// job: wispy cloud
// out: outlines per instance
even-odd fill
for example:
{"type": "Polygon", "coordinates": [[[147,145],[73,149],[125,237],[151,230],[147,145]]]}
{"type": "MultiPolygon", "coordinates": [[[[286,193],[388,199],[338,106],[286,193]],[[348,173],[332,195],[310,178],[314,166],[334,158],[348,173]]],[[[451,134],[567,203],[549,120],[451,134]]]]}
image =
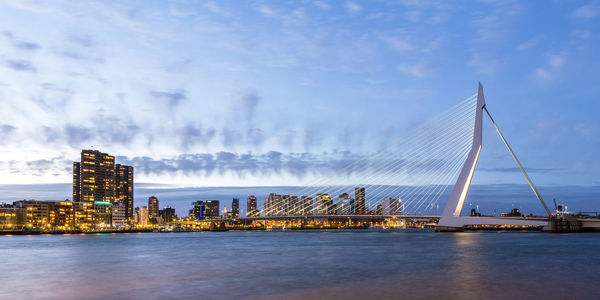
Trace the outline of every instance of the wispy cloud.
{"type": "Polygon", "coordinates": [[[598,16],[600,16],[600,3],[596,1],[593,1],[579,7],[571,13],[571,17],[582,20],[588,20],[598,16]]]}
{"type": "Polygon", "coordinates": [[[537,78],[546,81],[556,78],[556,77],[566,63],[568,54],[563,52],[564,53],[549,54],[547,55],[546,64],[543,66],[535,69],[535,74],[537,78]]]}
{"type": "Polygon", "coordinates": [[[345,4],[345,8],[346,8],[348,12],[353,13],[360,13],[363,9],[363,7],[355,2],[346,2],[345,4]]]}
{"type": "Polygon", "coordinates": [[[14,59],[10,59],[5,61],[5,66],[14,70],[19,71],[30,72],[34,73],[37,72],[37,68],[34,66],[32,62],[28,60],[14,59]]]}

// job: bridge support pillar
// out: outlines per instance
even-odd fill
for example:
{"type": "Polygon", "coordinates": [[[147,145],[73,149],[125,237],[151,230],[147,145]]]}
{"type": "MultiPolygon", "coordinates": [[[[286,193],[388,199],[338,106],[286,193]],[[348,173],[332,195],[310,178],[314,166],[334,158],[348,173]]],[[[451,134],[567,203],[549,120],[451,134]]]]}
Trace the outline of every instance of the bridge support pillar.
{"type": "Polygon", "coordinates": [[[436,226],[435,229],[436,232],[463,232],[465,228],[461,227],[443,226],[436,226]]]}

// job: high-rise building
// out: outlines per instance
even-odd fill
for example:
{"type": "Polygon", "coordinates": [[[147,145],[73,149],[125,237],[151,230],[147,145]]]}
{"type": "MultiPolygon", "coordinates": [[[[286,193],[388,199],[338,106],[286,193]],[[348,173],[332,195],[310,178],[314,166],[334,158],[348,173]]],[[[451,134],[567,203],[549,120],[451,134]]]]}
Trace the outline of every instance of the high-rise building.
{"type": "Polygon", "coordinates": [[[133,216],[133,167],[117,164],[115,165],[115,157],[96,150],[82,150],[81,155],[81,162],[73,162],[73,202],[88,202],[92,203],[96,201],[109,202],[114,205],[123,204],[125,207],[125,214],[126,222],[130,222],[133,216]]]}
{"type": "Polygon", "coordinates": [[[382,214],[385,215],[400,215],[401,213],[401,200],[398,198],[384,197],[382,200],[382,214]]]}
{"type": "Polygon", "coordinates": [[[237,198],[233,198],[232,203],[231,212],[232,218],[239,218],[239,199],[237,198]]]}
{"type": "Polygon", "coordinates": [[[205,203],[205,217],[208,218],[218,218],[220,214],[220,205],[218,200],[206,200],[205,203]]]}
{"type": "Polygon", "coordinates": [[[153,196],[152,196],[148,198],[148,217],[151,218],[155,218],[159,216],[158,214],[159,212],[159,201],[157,197],[153,196]]]}
{"type": "Polygon", "coordinates": [[[134,186],[133,177],[133,167],[124,165],[116,164],[115,168],[116,186],[115,200],[114,204],[123,204],[125,208],[125,218],[127,223],[130,223],[133,218],[133,190],[134,186]]]}
{"type": "Polygon", "coordinates": [[[365,197],[365,188],[363,187],[358,187],[356,188],[355,189],[355,214],[360,215],[362,215],[366,214],[365,197]]]}
{"type": "Polygon", "coordinates": [[[190,216],[191,216],[193,220],[198,221],[204,218],[205,216],[205,205],[204,201],[197,201],[192,203],[193,208],[192,208],[190,216]]]}
{"type": "Polygon", "coordinates": [[[246,216],[249,217],[258,217],[259,215],[259,213],[257,207],[257,200],[255,196],[253,195],[252,195],[247,198],[247,209],[246,216]]]}

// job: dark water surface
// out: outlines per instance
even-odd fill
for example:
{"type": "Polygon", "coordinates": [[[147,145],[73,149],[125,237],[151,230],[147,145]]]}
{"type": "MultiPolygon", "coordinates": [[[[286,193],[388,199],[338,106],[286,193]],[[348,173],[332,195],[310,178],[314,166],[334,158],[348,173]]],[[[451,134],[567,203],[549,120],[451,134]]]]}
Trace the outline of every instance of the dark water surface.
{"type": "Polygon", "coordinates": [[[526,232],[484,233],[437,233],[421,230],[403,231],[301,231],[279,232],[218,232],[21,236],[0,236],[0,299],[300,299],[536,299],[600,299],[600,234],[551,234],[526,232]]]}

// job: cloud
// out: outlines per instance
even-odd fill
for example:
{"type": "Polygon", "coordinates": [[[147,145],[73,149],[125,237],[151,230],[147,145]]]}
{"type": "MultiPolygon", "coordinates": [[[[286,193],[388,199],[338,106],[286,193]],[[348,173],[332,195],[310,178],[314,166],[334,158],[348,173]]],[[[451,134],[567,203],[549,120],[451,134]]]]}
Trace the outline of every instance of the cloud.
{"type": "Polygon", "coordinates": [[[85,48],[89,48],[94,46],[97,45],[97,44],[94,38],[90,35],[74,35],[69,38],[71,42],[85,48]]]}
{"type": "Polygon", "coordinates": [[[402,72],[410,75],[417,78],[422,78],[431,74],[434,72],[434,68],[431,65],[423,63],[408,64],[404,63],[405,64],[399,64],[397,67],[398,70],[402,72]]]}
{"type": "Polygon", "coordinates": [[[0,140],[4,141],[16,131],[16,129],[14,126],[7,124],[1,124],[0,127],[0,140]]]}
{"type": "Polygon", "coordinates": [[[583,20],[587,20],[591,19],[600,15],[600,5],[599,3],[594,1],[577,8],[576,10],[571,13],[571,17],[577,19],[583,20]]]}
{"type": "Polygon", "coordinates": [[[382,35],[377,38],[382,41],[390,48],[395,51],[402,54],[412,52],[416,50],[416,46],[405,38],[402,38],[396,34],[392,35],[382,35]]]}
{"type": "Polygon", "coordinates": [[[554,79],[558,74],[562,68],[565,64],[567,59],[567,53],[563,53],[551,54],[547,55],[546,65],[542,66],[535,69],[535,76],[540,79],[546,81],[554,79]]]}
{"type": "Polygon", "coordinates": [[[346,2],[345,4],[345,8],[346,8],[348,12],[353,13],[359,13],[363,10],[362,6],[354,2],[346,2]]]}
{"type": "Polygon", "coordinates": [[[33,65],[31,61],[25,60],[20,60],[10,59],[5,61],[5,65],[10,68],[17,71],[32,72],[34,73],[37,72],[37,68],[33,65]]]}
{"type": "MultiPolygon", "coordinates": [[[[207,153],[183,154],[169,158],[155,159],[148,157],[116,157],[120,162],[134,166],[137,174],[159,175],[180,173],[185,175],[210,176],[216,173],[220,174],[231,173],[240,177],[249,176],[284,174],[290,174],[301,179],[310,173],[319,174],[334,174],[351,161],[360,157],[348,152],[334,152],[321,154],[301,153],[284,153],[276,151],[269,151],[263,154],[239,154],[223,151],[213,154],[207,153]]],[[[345,169],[343,174],[351,174],[356,170],[350,169],[345,169]]]]}
{"type": "Polygon", "coordinates": [[[272,18],[277,17],[277,12],[269,6],[265,5],[258,5],[260,6],[256,7],[256,10],[263,15],[263,16],[272,18]]]}
{"type": "Polygon", "coordinates": [[[186,95],[186,91],[184,90],[180,90],[178,91],[173,91],[169,92],[163,91],[151,91],[150,94],[153,97],[160,100],[166,101],[168,105],[172,108],[176,106],[181,102],[188,99],[186,95]]]}
{"type": "MultiPolygon", "coordinates": [[[[519,173],[522,171],[517,167],[507,167],[503,168],[483,168],[480,170],[487,172],[511,173],[519,173]]],[[[555,172],[562,171],[565,169],[559,168],[525,168],[526,172],[531,173],[550,173],[555,172]]]]}
{"type": "Polygon", "coordinates": [[[223,10],[222,9],[217,3],[213,1],[210,1],[203,4],[203,6],[207,9],[214,13],[219,13],[223,10]]]}
{"type": "Polygon", "coordinates": [[[191,125],[187,125],[182,128],[179,131],[181,142],[181,146],[184,151],[189,149],[197,144],[201,144],[205,146],[213,140],[216,134],[216,130],[214,128],[210,128],[203,130],[199,127],[191,125]]]}
{"type": "Polygon", "coordinates": [[[313,4],[317,7],[322,10],[328,10],[332,7],[327,3],[322,1],[314,1],[313,4]]]}
{"type": "Polygon", "coordinates": [[[32,51],[40,49],[41,47],[39,44],[31,42],[21,40],[15,37],[13,33],[9,32],[4,32],[3,34],[12,42],[15,47],[21,50],[32,51]]]}
{"type": "Polygon", "coordinates": [[[524,51],[530,49],[534,47],[541,41],[542,37],[543,36],[539,35],[521,43],[516,46],[516,50],[520,51],[524,51]]]}

